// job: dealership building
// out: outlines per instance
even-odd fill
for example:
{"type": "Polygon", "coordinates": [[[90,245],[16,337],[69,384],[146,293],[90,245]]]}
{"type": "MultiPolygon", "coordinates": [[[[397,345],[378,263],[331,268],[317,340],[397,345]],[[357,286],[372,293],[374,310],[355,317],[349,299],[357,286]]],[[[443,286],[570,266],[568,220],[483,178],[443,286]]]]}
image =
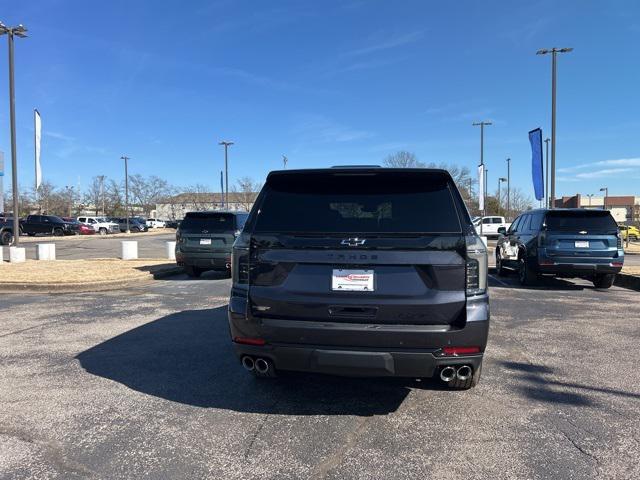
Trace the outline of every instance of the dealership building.
{"type": "Polygon", "coordinates": [[[640,196],[609,196],[581,195],[579,193],[573,196],[564,196],[560,199],[556,199],[555,208],[578,208],[605,209],[610,210],[612,215],[616,221],[621,224],[626,224],[631,223],[636,224],[640,223],[640,196]]]}

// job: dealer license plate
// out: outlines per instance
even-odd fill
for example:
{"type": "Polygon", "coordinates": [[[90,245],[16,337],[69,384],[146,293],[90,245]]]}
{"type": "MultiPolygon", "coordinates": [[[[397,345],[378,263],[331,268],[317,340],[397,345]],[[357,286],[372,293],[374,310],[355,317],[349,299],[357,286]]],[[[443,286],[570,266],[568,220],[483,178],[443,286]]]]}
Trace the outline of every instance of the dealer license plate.
{"type": "Polygon", "coordinates": [[[575,248],[589,248],[589,241],[575,241],[575,248]]]}
{"type": "Polygon", "coordinates": [[[201,238],[200,241],[200,245],[210,245],[212,244],[212,240],[209,238],[201,238]]]}
{"type": "Polygon", "coordinates": [[[374,274],[373,270],[333,269],[332,278],[332,290],[337,291],[374,291],[374,274]]]}

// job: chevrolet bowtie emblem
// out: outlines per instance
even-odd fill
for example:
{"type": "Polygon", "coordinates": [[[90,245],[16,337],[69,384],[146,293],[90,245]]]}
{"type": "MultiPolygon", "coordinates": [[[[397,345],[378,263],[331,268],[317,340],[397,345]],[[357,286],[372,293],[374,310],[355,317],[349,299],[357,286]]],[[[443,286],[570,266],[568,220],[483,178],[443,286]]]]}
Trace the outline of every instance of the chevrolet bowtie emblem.
{"type": "Polygon", "coordinates": [[[352,247],[359,246],[363,245],[366,241],[366,239],[360,239],[356,237],[354,238],[343,239],[341,242],[341,245],[350,246],[352,247]]]}

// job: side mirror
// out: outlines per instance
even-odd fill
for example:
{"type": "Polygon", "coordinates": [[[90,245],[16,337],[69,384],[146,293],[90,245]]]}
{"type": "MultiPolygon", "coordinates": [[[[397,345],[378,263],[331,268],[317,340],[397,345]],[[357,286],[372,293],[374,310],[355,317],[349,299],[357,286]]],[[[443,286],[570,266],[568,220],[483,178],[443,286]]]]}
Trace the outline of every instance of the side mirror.
{"type": "Polygon", "coordinates": [[[497,232],[501,235],[506,235],[507,230],[506,227],[498,227],[497,232]]]}

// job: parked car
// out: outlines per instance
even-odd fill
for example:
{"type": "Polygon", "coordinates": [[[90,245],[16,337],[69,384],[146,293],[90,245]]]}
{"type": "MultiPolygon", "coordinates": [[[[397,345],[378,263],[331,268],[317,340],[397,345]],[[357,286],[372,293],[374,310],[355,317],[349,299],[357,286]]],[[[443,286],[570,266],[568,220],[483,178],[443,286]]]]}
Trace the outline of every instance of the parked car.
{"type": "Polygon", "coordinates": [[[640,230],[638,227],[631,225],[632,226],[620,225],[619,227],[620,233],[623,239],[626,240],[628,235],[630,241],[637,241],[640,237],[640,230]]]}
{"type": "Polygon", "coordinates": [[[551,275],[563,277],[579,277],[591,280],[597,288],[609,288],[613,283],[616,275],[622,268],[624,260],[622,240],[616,223],[608,210],[566,209],[541,209],[527,212],[517,217],[508,230],[502,230],[496,249],[496,268],[499,275],[504,275],[510,270],[517,271],[521,285],[535,284],[540,275],[551,275]]]}
{"type": "Polygon", "coordinates": [[[80,223],[89,225],[95,232],[104,235],[112,233],[120,233],[120,229],[118,223],[111,221],[106,217],[90,216],[81,216],[76,218],[80,223]]]}
{"type": "MultiPolygon", "coordinates": [[[[135,217],[129,219],[129,228],[130,232],[136,232],[134,233],[142,232],[146,232],[148,229],[144,220],[135,217]]],[[[126,232],[127,228],[127,222],[126,218],[118,218],[117,221],[119,228],[120,232],[126,232]]]]}
{"type": "Polygon", "coordinates": [[[25,219],[20,221],[20,227],[21,233],[26,234],[30,236],[34,236],[38,234],[48,234],[58,236],[77,234],[79,229],[77,222],[76,223],[65,221],[59,217],[51,215],[28,215],[25,219]]]}
{"type": "Polygon", "coordinates": [[[505,217],[499,216],[486,216],[484,217],[475,217],[474,221],[474,225],[478,234],[489,237],[499,237],[498,229],[501,228],[508,229],[512,223],[507,223],[505,217]]]}
{"type": "Polygon", "coordinates": [[[4,219],[0,219],[0,245],[10,245],[13,241],[13,219],[9,217],[5,217],[4,219]]]}
{"type": "Polygon", "coordinates": [[[165,227],[168,228],[177,229],[179,226],[181,222],[182,221],[176,220],[169,220],[165,222],[165,227]]]}
{"type": "Polygon", "coordinates": [[[271,171],[244,227],[233,248],[231,297],[228,312],[231,338],[238,357],[245,368],[258,376],[272,376],[278,369],[361,376],[439,377],[448,387],[463,389],[475,386],[479,380],[489,327],[489,307],[487,285],[487,253],[483,242],[476,233],[460,193],[448,171],[431,169],[344,168],[271,171]]]}
{"type": "Polygon", "coordinates": [[[166,225],[165,221],[158,219],[153,218],[150,218],[146,219],[146,224],[148,228],[164,228],[167,226],[166,225]]]}
{"type": "Polygon", "coordinates": [[[197,277],[207,270],[214,270],[223,271],[230,275],[231,269],[231,248],[236,238],[240,233],[248,217],[248,213],[242,212],[205,211],[207,212],[187,212],[176,233],[176,260],[177,264],[184,267],[186,273],[191,277],[197,277]]]}

